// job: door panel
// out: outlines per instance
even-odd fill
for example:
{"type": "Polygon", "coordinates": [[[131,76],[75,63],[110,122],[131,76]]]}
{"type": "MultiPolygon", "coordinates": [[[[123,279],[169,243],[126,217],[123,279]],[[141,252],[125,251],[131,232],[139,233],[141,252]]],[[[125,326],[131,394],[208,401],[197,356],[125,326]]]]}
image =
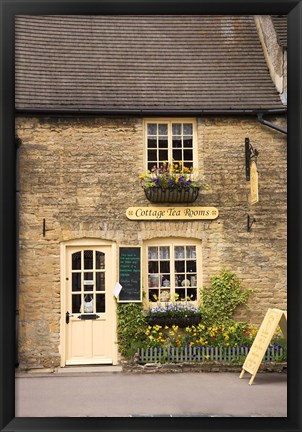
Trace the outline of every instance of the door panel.
{"type": "Polygon", "coordinates": [[[66,260],[67,273],[66,288],[66,312],[70,313],[66,321],[66,364],[95,364],[112,363],[114,344],[113,338],[114,312],[114,307],[113,294],[109,295],[109,289],[112,284],[111,269],[112,271],[112,251],[110,246],[103,247],[85,247],[81,248],[73,247],[67,249],[66,260]]]}

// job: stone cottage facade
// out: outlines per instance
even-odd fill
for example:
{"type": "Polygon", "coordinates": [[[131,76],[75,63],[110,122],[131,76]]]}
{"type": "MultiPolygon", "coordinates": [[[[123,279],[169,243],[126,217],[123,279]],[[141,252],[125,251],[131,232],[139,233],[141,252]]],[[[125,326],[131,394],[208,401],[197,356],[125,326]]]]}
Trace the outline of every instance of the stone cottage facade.
{"type": "Polygon", "coordinates": [[[16,20],[16,135],[19,146],[19,281],[18,285],[19,313],[19,364],[24,367],[52,367],[78,364],[119,363],[116,329],[116,301],[113,292],[120,275],[119,248],[140,247],[142,302],[154,301],[154,292],[160,297],[162,288],[171,295],[183,292],[190,295],[194,304],[199,302],[199,288],[209,285],[210,277],[224,268],[236,272],[244,287],[253,290],[247,306],[241,308],[236,318],[259,324],[269,306],[286,310],[287,287],[286,276],[286,101],[286,42],[283,17],[155,16],[63,16],[18,16],[16,20]],[[198,169],[208,186],[189,207],[194,215],[185,219],[128,219],[128,208],[173,209],[189,205],[172,203],[154,204],[146,199],[138,176],[150,166],[171,159],[190,163],[198,169]],[[250,204],[250,181],[246,180],[245,147],[246,138],[258,152],[259,202],[250,204]],[[213,219],[195,219],[194,209],[213,206],[220,213],[213,219]],[[190,287],[176,281],[188,278],[191,271],[190,287]],[[162,274],[170,281],[161,287],[162,274]]]}

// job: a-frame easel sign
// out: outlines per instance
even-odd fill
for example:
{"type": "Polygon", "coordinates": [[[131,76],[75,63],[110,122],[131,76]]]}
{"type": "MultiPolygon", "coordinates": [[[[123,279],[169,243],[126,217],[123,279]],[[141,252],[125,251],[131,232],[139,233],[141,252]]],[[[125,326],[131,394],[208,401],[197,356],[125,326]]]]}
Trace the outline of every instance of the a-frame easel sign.
{"type": "Polygon", "coordinates": [[[252,376],[249,382],[250,386],[252,384],[267,349],[276,330],[279,325],[282,332],[285,338],[287,338],[287,312],[279,309],[268,309],[268,310],[258,331],[254,341],[246,358],[241,370],[240,378],[242,378],[245,372],[249,372],[252,376]]]}

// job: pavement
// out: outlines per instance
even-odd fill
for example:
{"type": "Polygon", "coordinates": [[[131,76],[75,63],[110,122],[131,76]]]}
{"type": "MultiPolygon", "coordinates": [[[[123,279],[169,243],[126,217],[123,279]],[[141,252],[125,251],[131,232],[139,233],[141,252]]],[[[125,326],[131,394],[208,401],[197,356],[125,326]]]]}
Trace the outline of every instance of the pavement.
{"type": "Polygon", "coordinates": [[[258,373],[252,385],[249,385],[250,376],[247,372],[241,380],[236,372],[226,373],[222,372],[214,373],[198,372],[137,374],[124,372],[120,366],[103,366],[99,367],[70,367],[60,368],[55,371],[44,371],[38,370],[25,373],[20,372],[16,373],[16,417],[205,417],[287,417],[287,375],[283,373],[258,373]]]}

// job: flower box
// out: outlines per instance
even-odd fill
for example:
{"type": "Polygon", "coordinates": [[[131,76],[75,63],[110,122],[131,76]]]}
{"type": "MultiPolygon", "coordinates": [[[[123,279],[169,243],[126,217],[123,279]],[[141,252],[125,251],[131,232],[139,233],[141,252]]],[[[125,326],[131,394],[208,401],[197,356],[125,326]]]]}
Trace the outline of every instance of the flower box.
{"type": "Polygon", "coordinates": [[[145,188],[144,190],[146,197],[150,202],[155,203],[190,203],[194,202],[197,198],[199,193],[199,187],[192,187],[180,189],[164,189],[160,187],[151,187],[149,188],[145,188]]]}
{"type": "Polygon", "coordinates": [[[201,315],[199,314],[186,316],[182,315],[178,316],[169,316],[152,314],[151,316],[147,316],[147,321],[149,325],[153,326],[155,325],[159,325],[163,327],[168,326],[168,327],[172,327],[172,325],[176,325],[180,328],[184,328],[188,326],[197,325],[199,324],[201,319],[201,315]]]}
{"type": "Polygon", "coordinates": [[[170,327],[175,325],[181,328],[185,328],[185,327],[199,324],[201,319],[201,314],[198,308],[190,304],[184,304],[179,302],[177,303],[168,303],[164,305],[157,305],[151,308],[146,316],[147,321],[150,326],[159,325],[163,327],[166,326],[170,327]]]}

